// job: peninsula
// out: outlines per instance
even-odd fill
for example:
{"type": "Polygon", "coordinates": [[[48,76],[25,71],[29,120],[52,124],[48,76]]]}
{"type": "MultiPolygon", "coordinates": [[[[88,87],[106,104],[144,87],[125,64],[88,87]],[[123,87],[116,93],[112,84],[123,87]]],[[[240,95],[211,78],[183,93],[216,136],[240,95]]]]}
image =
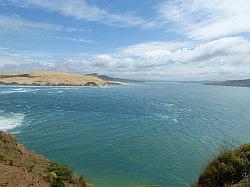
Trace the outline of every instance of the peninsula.
{"type": "Polygon", "coordinates": [[[52,71],[36,71],[34,72],[16,73],[12,73],[0,74],[0,85],[12,85],[35,86],[99,86],[116,85],[120,85],[130,83],[139,83],[143,81],[141,81],[129,79],[119,78],[110,77],[105,75],[102,75],[97,73],[84,75],[78,74],[60,72],[52,71]]]}
{"type": "Polygon", "coordinates": [[[0,74],[0,84],[9,85],[26,85],[31,86],[29,85],[38,86],[104,86],[108,85],[112,83],[93,76],[86,76],[78,74],[64,73],[60,72],[38,71],[37,72],[21,73],[0,74]]]}

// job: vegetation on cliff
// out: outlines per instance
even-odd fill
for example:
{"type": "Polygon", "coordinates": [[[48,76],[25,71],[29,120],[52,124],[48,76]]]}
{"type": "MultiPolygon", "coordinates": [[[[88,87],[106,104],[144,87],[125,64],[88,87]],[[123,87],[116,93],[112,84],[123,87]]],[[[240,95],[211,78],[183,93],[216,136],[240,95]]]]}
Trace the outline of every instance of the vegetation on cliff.
{"type": "Polygon", "coordinates": [[[217,158],[210,162],[203,172],[200,176],[196,185],[193,186],[204,187],[213,187],[231,185],[238,184],[239,187],[241,183],[243,187],[244,185],[244,181],[249,181],[250,167],[250,144],[245,144],[233,150],[229,151],[223,151],[217,158]]]}
{"type": "MultiPolygon", "coordinates": [[[[80,177],[75,174],[65,165],[50,161],[42,156],[28,150],[22,145],[17,143],[16,138],[4,132],[0,131],[0,186],[20,186],[49,187],[49,186],[56,187],[67,187],[71,186],[76,187],[86,187],[90,186],[80,177]]],[[[224,151],[208,164],[200,176],[197,182],[192,186],[197,187],[208,187],[231,186],[241,187],[250,185],[250,144],[244,144],[239,147],[229,151],[224,151]]]]}
{"type": "Polygon", "coordinates": [[[83,179],[75,174],[65,165],[53,162],[47,159],[42,156],[32,152],[28,150],[22,145],[17,143],[17,140],[12,136],[4,132],[0,131],[0,186],[25,186],[44,187],[48,186],[57,187],[66,186],[83,187],[87,187],[88,185],[83,179]]]}

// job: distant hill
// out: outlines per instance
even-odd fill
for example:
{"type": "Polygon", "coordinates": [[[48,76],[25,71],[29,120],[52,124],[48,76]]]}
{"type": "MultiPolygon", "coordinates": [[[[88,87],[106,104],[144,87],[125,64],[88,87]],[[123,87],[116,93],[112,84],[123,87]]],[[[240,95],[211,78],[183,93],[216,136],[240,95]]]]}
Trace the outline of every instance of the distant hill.
{"type": "Polygon", "coordinates": [[[87,76],[91,76],[96,77],[105,81],[114,82],[129,83],[139,83],[144,81],[135,80],[131,79],[117,78],[111,77],[104,75],[103,75],[96,73],[92,73],[94,74],[87,74],[87,76]]]}
{"type": "Polygon", "coordinates": [[[250,79],[246,79],[242,80],[235,80],[219,81],[212,81],[204,83],[202,84],[207,85],[223,86],[231,86],[246,87],[250,87],[250,79]]]}

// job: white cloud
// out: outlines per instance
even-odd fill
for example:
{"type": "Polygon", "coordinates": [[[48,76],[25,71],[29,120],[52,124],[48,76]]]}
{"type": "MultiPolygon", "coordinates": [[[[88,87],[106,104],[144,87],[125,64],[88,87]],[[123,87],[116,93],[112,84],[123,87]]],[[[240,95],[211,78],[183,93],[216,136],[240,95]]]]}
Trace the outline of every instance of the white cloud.
{"type": "MultiPolygon", "coordinates": [[[[77,20],[91,21],[123,27],[160,28],[165,27],[167,32],[168,31],[178,32],[185,35],[191,39],[200,40],[209,40],[227,36],[234,36],[241,33],[250,32],[250,0],[165,0],[161,3],[156,5],[156,15],[151,18],[150,20],[136,15],[130,12],[121,13],[117,13],[113,10],[106,9],[89,3],[85,0],[25,0],[3,0],[5,3],[26,8],[38,8],[50,12],[56,13],[67,17],[71,17],[77,20]]],[[[45,27],[42,25],[38,25],[38,27],[45,27]]],[[[67,29],[74,31],[74,28],[70,29],[67,29]]]]}
{"type": "MultiPolygon", "coordinates": [[[[87,31],[86,29],[80,28],[65,27],[60,25],[45,23],[26,20],[19,17],[1,16],[0,14],[0,29],[1,27],[0,33],[2,32],[6,32],[13,31],[20,32],[21,30],[21,33],[26,32],[30,34],[36,34],[41,32],[39,31],[58,32],[80,32],[87,31]]],[[[67,37],[63,37],[57,36],[56,35],[52,33],[53,34],[47,34],[44,36],[51,38],[70,41],[72,42],[76,42],[89,43],[89,44],[94,43],[94,41],[80,38],[67,37]]]]}
{"type": "Polygon", "coordinates": [[[107,24],[112,24],[117,25],[123,27],[130,27],[137,26],[143,28],[150,28],[155,26],[155,23],[153,21],[149,21],[137,16],[130,13],[118,14],[112,13],[106,9],[102,9],[94,5],[90,5],[84,0],[52,0],[54,1],[48,0],[4,0],[7,2],[12,3],[18,6],[25,7],[36,7],[43,9],[47,11],[54,12],[58,13],[64,16],[72,17],[78,20],[82,20],[93,21],[101,22],[107,24]]]}
{"type": "Polygon", "coordinates": [[[150,57],[154,58],[158,56],[161,56],[168,55],[172,52],[169,51],[177,49],[186,45],[186,43],[182,42],[150,42],[148,43],[144,43],[130,46],[123,48],[120,49],[120,53],[121,52],[125,55],[133,56],[150,58],[150,57]]]}
{"type": "Polygon", "coordinates": [[[240,37],[226,37],[214,41],[198,44],[191,48],[184,43],[176,43],[152,42],[134,45],[119,49],[115,52],[111,54],[98,54],[94,55],[86,54],[67,55],[69,56],[43,53],[21,52],[16,52],[0,48],[0,71],[15,71],[46,70],[53,70],[74,72],[81,73],[88,73],[97,72],[135,78],[150,79],[187,80],[216,79],[246,78],[250,77],[250,41],[240,37]]]}
{"type": "Polygon", "coordinates": [[[69,41],[75,42],[90,43],[94,43],[94,41],[90,40],[82,39],[78,38],[64,37],[53,37],[56,38],[69,41]]]}
{"type": "Polygon", "coordinates": [[[13,30],[17,31],[24,30],[28,31],[31,30],[41,30],[54,31],[61,32],[59,31],[72,32],[77,31],[81,32],[86,30],[85,29],[81,28],[80,29],[76,28],[65,27],[60,25],[44,23],[40,22],[36,22],[27,20],[17,17],[4,16],[0,15],[0,23],[1,31],[8,30],[13,30]]]}
{"type": "Polygon", "coordinates": [[[209,39],[233,35],[246,32],[250,32],[250,0],[178,0],[176,1],[168,1],[161,4],[159,10],[162,23],[163,22],[168,23],[168,27],[171,23],[177,32],[180,32],[185,34],[189,37],[193,39],[209,39]]]}

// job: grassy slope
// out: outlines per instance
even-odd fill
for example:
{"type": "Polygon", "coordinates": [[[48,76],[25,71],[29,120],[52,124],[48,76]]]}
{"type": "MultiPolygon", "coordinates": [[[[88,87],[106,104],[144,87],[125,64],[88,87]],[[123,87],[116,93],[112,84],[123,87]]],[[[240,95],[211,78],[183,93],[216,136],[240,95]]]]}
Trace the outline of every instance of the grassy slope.
{"type": "Polygon", "coordinates": [[[242,183],[242,187],[243,186],[244,182],[244,180],[248,180],[250,172],[250,144],[245,144],[233,150],[229,151],[225,151],[218,156],[217,158],[210,162],[203,172],[200,176],[198,182],[194,186],[204,187],[223,186],[228,185],[239,184],[236,186],[241,186],[239,183],[242,183]]]}
{"type": "Polygon", "coordinates": [[[28,150],[22,145],[17,143],[16,139],[12,136],[4,132],[0,131],[0,186],[15,186],[19,185],[24,186],[69,186],[74,184],[74,187],[86,187],[87,185],[82,178],[74,174],[67,166],[56,163],[49,160],[40,155],[39,155],[28,150]]]}

